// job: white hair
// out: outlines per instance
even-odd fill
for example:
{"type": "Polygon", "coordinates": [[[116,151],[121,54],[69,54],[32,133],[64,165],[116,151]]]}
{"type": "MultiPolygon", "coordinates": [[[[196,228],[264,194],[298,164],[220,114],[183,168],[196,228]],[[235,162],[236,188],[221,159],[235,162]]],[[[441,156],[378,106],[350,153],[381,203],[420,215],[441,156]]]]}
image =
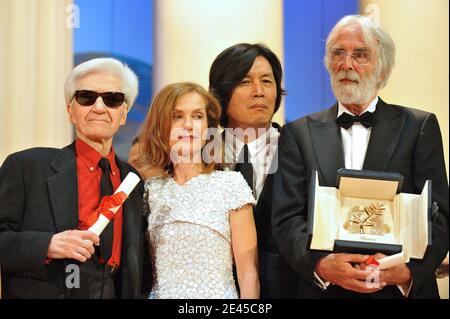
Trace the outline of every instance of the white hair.
{"type": "Polygon", "coordinates": [[[122,90],[125,95],[125,101],[128,106],[128,111],[130,110],[138,94],[139,83],[137,75],[125,64],[118,60],[113,58],[94,58],[96,59],[89,60],[78,65],[73,69],[66,80],[64,88],[65,94],[66,105],[69,105],[77,89],[77,81],[81,78],[88,74],[95,73],[99,73],[111,75],[121,80],[122,90]]]}
{"type": "Polygon", "coordinates": [[[389,34],[377,23],[371,18],[359,15],[348,15],[344,17],[334,26],[329,35],[326,42],[326,51],[324,61],[326,67],[329,73],[331,73],[330,63],[328,56],[336,37],[343,28],[355,24],[360,26],[366,43],[369,47],[377,49],[378,62],[375,71],[381,75],[381,79],[377,84],[377,89],[383,88],[386,84],[390,76],[392,70],[395,64],[395,45],[389,34]]]}

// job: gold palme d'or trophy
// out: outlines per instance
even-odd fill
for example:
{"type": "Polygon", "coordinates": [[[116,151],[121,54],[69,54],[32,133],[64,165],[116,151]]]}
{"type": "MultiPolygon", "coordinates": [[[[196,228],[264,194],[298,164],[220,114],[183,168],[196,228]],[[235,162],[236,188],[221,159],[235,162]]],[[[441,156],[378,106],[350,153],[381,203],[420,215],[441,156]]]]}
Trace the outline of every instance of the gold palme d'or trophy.
{"type": "Polygon", "coordinates": [[[386,224],[384,224],[384,217],[385,209],[383,204],[377,203],[371,203],[367,206],[353,206],[350,210],[348,216],[348,220],[343,224],[344,228],[350,233],[355,234],[378,235],[384,235],[390,232],[390,227],[386,224]]]}

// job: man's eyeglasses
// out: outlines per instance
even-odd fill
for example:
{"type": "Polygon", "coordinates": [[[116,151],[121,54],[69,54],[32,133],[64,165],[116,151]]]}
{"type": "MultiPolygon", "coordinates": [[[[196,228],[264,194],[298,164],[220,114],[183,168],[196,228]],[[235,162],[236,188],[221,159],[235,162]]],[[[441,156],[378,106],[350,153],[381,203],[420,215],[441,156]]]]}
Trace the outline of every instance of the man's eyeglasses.
{"type": "Polygon", "coordinates": [[[344,61],[347,55],[350,55],[353,61],[355,61],[360,65],[365,65],[369,63],[370,56],[369,52],[368,52],[364,50],[360,50],[349,52],[344,51],[346,50],[338,49],[333,49],[329,54],[330,61],[333,63],[340,63],[344,61]]]}
{"type": "Polygon", "coordinates": [[[99,93],[94,91],[86,90],[76,90],[74,96],[74,97],[78,103],[83,106],[90,106],[94,104],[99,96],[101,96],[104,104],[108,107],[112,108],[116,108],[120,107],[123,103],[125,99],[125,94],[118,92],[107,92],[99,93]]]}

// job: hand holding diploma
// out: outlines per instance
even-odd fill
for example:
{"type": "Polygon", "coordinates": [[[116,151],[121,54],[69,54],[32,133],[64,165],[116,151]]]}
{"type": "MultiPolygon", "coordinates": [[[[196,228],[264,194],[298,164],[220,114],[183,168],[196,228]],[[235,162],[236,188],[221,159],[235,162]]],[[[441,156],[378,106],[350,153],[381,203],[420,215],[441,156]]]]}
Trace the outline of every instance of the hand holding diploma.
{"type": "Polygon", "coordinates": [[[100,240],[99,236],[121,206],[141,179],[135,174],[130,172],[114,193],[114,195],[103,197],[99,206],[80,227],[80,230],[69,230],[53,235],[50,242],[47,254],[47,259],[58,259],[69,258],[84,262],[90,258],[94,252],[94,245],[98,246],[100,240]]]}
{"type": "Polygon", "coordinates": [[[91,257],[95,250],[94,245],[98,246],[100,240],[99,236],[86,230],[67,230],[53,235],[50,241],[47,253],[47,258],[46,263],[49,263],[51,259],[73,259],[84,262],[91,257]]]}

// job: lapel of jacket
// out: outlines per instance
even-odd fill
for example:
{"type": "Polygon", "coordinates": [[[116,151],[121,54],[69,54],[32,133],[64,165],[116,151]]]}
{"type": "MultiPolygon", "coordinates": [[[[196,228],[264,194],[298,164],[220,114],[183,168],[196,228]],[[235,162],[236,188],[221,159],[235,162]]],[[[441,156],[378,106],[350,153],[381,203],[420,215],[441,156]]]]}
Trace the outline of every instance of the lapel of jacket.
{"type": "Polygon", "coordinates": [[[397,110],[393,108],[380,99],[379,100],[374,115],[377,121],[377,122],[372,129],[368,146],[363,167],[363,169],[385,171],[391,159],[400,137],[402,131],[406,121],[406,116],[404,116],[397,110]]]}
{"type": "Polygon", "coordinates": [[[47,179],[47,184],[52,210],[54,217],[57,232],[59,232],[70,229],[76,229],[78,226],[78,200],[77,171],[75,155],[75,143],[73,143],[68,146],[64,147],[50,165],[57,172],[47,179]]]}
{"type": "MultiPolygon", "coordinates": [[[[262,190],[261,191],[260,195],[256,204],[254,208],[254,214],[256,215],[261,209],[261,208],[265,210],[268,207],[262,207],[263,203],[269,196],[265,194],[267,191],[272,192],[271,188],[272,178],[273,174],[268,174],[265,178],[262,190]]],[[[274,165],[278,166],[278,145],[277,143],[277,147],[273,156],[270,164],[271,168],[270,167],[269,171],[274,171],[274,165]]],[[[271,125],[274,128],[279,132],[281,131],[281,125],[276,122],[272,122],[271,125]]],[[[270,203],[271,205],[271,199],[270,201],[269,205],[270,203]]],[[[264,203],[265,204],[267,205],[267,203],[264,203]]]]}
{"type": "Polygon", "coordinates": [[[319,168],[320,173],[328,186],[336,186],[336,173],[338,169],[345,167],[345,164],[341,141],[339,136],[339,129],[335,122],[337,114],[337,103],[333,107],[322,112],[316,113],[308,117],[307,121],[311,136],[312,144],[314,152],[319,168]]]}
{"type": "MultiPolygon", "coordinates": [[[[121,294],[122,298],[130,298],[139,294],[138,290],[140,287],[139,283],[140,263],[138,252],[141,242],[141,217],[137,211],[138,203],[135,201],[143,201],[142,194],[138,195],[137,189],[141,186],[141,181],[130,194],[129,198],[124,203],[122,207],[122,214],[123,218],[122,227],[122,238],[121,261],[121,266],[120,266],[122,278],[126,278],[126,280],[121,280],[120,285],[121,294]]],[[[121,180],[122,182],[130,171],[129,167],[116,156],[116,163],[120,171],[121,180]]]]}
{"type": "MultiPolygon", "coordinates": [[[[254,209],[255,216],[260,209],[260,203],[263,201],[260,199],[266,198],[266,197],[265,193],[267,188],[270,187],[271,179],[271,175],[274,175],[272,174],[268,175],[267,174],[265,181],[263,185],[263,188],[260,194],[258,201],[255,206],[254,209]]],[[[278,148],[277,148],[270,164],[271,166],[276,165],[278,165],[278,148]]],[[[280,133],[281,127],[277,122],[272,122],[271,125],[273,127],[280,133]]],[[[221,132],[221,136],[224,142],[225,140],[225,130],[221,132]]]]}
{"type": "MultiPolygon", "coordinates": [[[[265,178],[264,184],[260,194],[257,202],[254,208],[254,213],[255,217],[262,209],[264,211],[268,209],[267,205],[271,205],[272,186],[273,174],[268,174],[265,178]],[[270,199],[269,201],[269,197],[270,195],[270,199]]],[[[278,147],[274,154],[270,165],[273,167],[274,165],[278,165],[278,147]]],[[[271,167],[270,171],[272,171],[271,167]]]]}
{"type": "MultiPolygon", "coordinates": [[[[128,236],[138,235],[138,231],[135,231],[136,234],[129,234],[125,229],[140,229],[135,227],[136,219],[131,216],[127,213],[129,209],[133,204],[132,201],[134,200],[132,194],[135,192],[132,192],[129,197],[124,203],[122,207],[123,220],[122,231],[122,241],[123,239],[122,247],[126,247],[131,239],[133,239],[128,236]]],[[[130,171],[127,165],[121,161],[116,155],[116,163],[120,171],[121,180],[122,182],[130,171]]]]}

